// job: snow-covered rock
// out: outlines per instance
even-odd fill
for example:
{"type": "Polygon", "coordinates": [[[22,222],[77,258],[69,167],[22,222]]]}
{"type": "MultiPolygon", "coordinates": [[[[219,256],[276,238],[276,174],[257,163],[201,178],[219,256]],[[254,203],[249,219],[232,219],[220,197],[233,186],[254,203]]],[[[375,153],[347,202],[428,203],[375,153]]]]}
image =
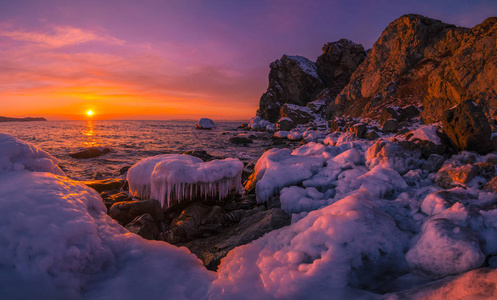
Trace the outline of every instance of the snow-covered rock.
{"type": "Polygon", "coordinates": [[[216,127],[216,125],[213,120],[212,120],[208,118],[201,118],[197,124],[196,125],[196,129],[212,129],[216,127]]]}
{"type": "Polygon", "coordinates": [[[56,159],[44,151],[30,144],[20,140],[8,134],[0,133],[0,172],[13,171],[19,171],[23,170],[41,172],[48,172],[57,175],[65,176],[65,173],[58,167],[56,159]]]}
{"type": "Polygon", "coordinates": [[[377,207],[372,200],[373,198],[367,191],[362,190],[320,210],[313,211],[299,221],[289,226],[267,234],[263,237],[247,245],[239,247],[230,252],[221,263],[212,291],[214,298],[221,297],[227,299],[241,295],[249,299],[255,298],[264,299],[284,298],[303,299],[309,297],[310,290],[314,298],[334,298],[341,299],[356,298],[350,294],[339,294],[352,291],[347,286],[373,288],[397,274],[405,272],[407,267],[403,252],[407,243],[407,236],[397,228],[393,219],[377,207]]]}
{"type": "Polygon", "coordinates": [[[241,187],[241,176],[243,169],[243,163],[236,159],[229,158],[222,160],[215,160],[204,163],[201,159],[187,155],[181,155],[167,154],[144,159],[133,166],[128,170],[127,177],[130,188],[130,193],[142,199],[150,197],[160,201],[162,206],[166,203],[169,207],[171,201],[179,202],[185,199],[192,199],[196,197],[204,198],[211,197],[225,198],[232,190],[239,191],[241,187]]]}
{"type": "Polygon", "coordinates": [[[475,235],[469,228],[457,225],[449,220],[443,218],[431,219],[423,225],[422,233],[413,247],[406,253],[406,258],[411,268],[422,272],[434,277],[443,277],[449,275],[461,273],[481,266],[485,259],[485,257],[481,251],[478,240],[475,235]]]}

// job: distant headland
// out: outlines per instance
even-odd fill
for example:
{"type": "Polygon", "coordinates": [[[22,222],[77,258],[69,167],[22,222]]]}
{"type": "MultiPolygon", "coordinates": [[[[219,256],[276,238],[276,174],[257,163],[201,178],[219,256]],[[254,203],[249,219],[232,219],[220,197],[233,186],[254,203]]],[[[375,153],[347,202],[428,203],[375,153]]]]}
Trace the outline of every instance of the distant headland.
{"type": "Polygon", "coordinates": [[[45,118],[41,117],[32,117],[20,118],[16,118],[6,117],[0,116],[0,122],[21,122],[40,121],[47,121],[45,118]]]}

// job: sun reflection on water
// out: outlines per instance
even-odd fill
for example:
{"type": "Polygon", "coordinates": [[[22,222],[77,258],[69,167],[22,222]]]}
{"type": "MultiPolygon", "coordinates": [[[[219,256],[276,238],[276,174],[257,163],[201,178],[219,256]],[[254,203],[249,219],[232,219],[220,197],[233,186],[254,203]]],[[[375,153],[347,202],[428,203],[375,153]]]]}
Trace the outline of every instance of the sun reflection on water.
{"type": "Polygon", "coordinates": [[[93,120],[88,120],[83,128],[82,133],[84,136],[84,141],[83,143],[85,147],[93,147],[98,146],[98,143],[96,139],[95,125],[95,121],[93,120]]]}

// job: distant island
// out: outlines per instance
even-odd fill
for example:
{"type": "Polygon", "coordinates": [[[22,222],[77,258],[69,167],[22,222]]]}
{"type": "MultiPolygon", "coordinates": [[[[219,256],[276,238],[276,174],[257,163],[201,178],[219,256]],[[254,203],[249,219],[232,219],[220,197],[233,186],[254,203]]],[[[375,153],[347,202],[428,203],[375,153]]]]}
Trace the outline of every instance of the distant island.
{"type": "Polygon", "coordinates": [[[32,117],[20,118],[16,118],[6,117],[0,116],[0,122],[21,122],[40,121],[47,121],[45,118],[41,117],[32,117]]]}

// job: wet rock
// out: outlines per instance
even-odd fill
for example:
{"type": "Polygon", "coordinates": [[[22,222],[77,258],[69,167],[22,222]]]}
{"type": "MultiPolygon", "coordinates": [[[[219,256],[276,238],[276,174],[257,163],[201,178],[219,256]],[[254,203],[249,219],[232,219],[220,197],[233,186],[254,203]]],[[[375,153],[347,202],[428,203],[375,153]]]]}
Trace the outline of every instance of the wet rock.
{"type": "Polygon", "coordinates": [[[279,131],[283,130],[284,131],[289,131],[296,127],[296,123],[290,118],[284,117],[282,118],[280,118],[276,123],[276,130],[279,131]]]}
{"type": "Polygon", "coordinates": [[[142,237],[149,240],[156,240],[159,234],[159,229],[156,222],[151,215],[147,213],[136,218],[125,226],[126,229],[131,232],[141,236],[142,237]]]}
{"type": "Polygon", "coordinates": [[[147,200],[135,201],[118,202],[113,204],[110,208],[108,212],[109,216],[114,219],[118,221],[121,225],[125,225],[132,221],[137,217],[147,213],[151,215],[156,221],[160,221],[163,217],[163,212],[159,201],[151,199],[147,200]]]}
{"type": "Polygon", "coordinates": [[[110,148],[102,147],[92,147],[78,152],[69,154],[69,156],[79,159],[86,159],[99,157],[112,151],[111,150],[110,148]]]}
{"type": "Polygon", "coordinates": [[[96,180],[83,181],[82,183],[92,188],[98,192],[101,193],[104,191],[115,190],[121,190],[126,184],[126,180],[123,179],[111,178],[110,179],[96,180]]]}
{"type": "Polygon", "coordinates": [[[208,269],[212,270],[216,270],[221,260],[228,252],[234,248],[248,243],[260,237],[269,232],[290,224],[291,219],[289,215],[280,208],[274,208],[270,210],[261,210],[261,208],[257,208],[248,212],[242,217],[240,222],[226,229],[220,234],[207,238],[192,241],[188,243],[184,244],[189,250],[200,258],[208,269]]]}
{"type": "Polygon", "coordinates": [[[443,130],[449,138],[452,143],[459,149],[473,151],[480,153],[487,153],[493,150],[493,146],[491,140],[491,128],[481,106],[479,106],[471,100],[466,100],[450,110],[445,111],[442,117],[443,130]]]}
{"type": "Polygon", "coordinates": [[[246,145],[254,142],[253,141],[253,140],[248,137],[244,136],[234,136],[229,139],[230,142],[237,144],[241,144],[246,145]]]}
{"type": "Polygon", "coordinates": [[[122,167],[119,171],[119,175],[123,175],[124,174],[128,171],[131,166],[126,166],[122,167]]]}
{"type": "Polygon", "coordinates": [[[189,151],[185,151],[183,154],[189,155],[197,157],[201,159],[205,162],[210,161],[215,159],[215,157],[209,154],[204,150],[187,150],[189,151]]]}
{"type": "Polygon", "coordinates": [[[213,120],[212,120],[208,118],[201,118],[197,124],[196,125],[196,129],[199,129],[208,130],[212,129],[216,127],[216,125],[213,120]]]}
{"type": "Polygon", "coordinates": [[[134,201],[130,195],[126,192],[118,190],[107,190],[109,191],[104,191],[100,194],[103,200],[104,205],[106,206],[108,210],[109,210],[111,206],[115,203],[120,202],[125,202],[134,201]]]}
{"type": "Polygon", "coordinates": [[[386,133],[394,133],[398,130],[399,124],[399,122],[395,119],[390,119],[386,120],[383,126],[382,131],[386,133]]]}

